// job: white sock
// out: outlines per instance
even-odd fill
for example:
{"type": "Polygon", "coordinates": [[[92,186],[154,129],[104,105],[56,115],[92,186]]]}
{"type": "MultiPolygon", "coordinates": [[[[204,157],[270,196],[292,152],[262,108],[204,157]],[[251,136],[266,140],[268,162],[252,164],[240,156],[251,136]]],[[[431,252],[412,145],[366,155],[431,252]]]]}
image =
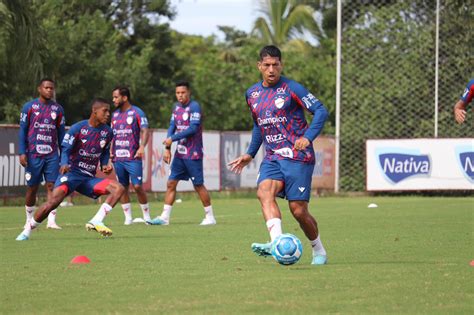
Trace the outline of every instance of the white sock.
{"type": "Polygon", "coordinates": [[[161,215],[161,218],[166,221],[169,221],[170,216],[172,209],[172,207],[174,206],[165,204],[163,207],[163,211],[161,215]]]}
{"type": "Polygon", "coordinates": [[[269,233],[270,233],[271,241],[272,241],[277,237],[282,234],[281,219],[279,218],[273,218],[266,221],[266,225],[269,233]]]}
{"type": "Polygon", "coordinates": [[[126,220],[132,220],[132,216],[131,205],[130,203],[125,203],[127,204],[122,204],[122,207],[126,220]]]}
{"type": "Polygon", "coordinates": [[[326,255],[326,251],[320,239],[320,238],[319,234],[318,237],[314,240],[310,241],[312,247],[313,255],[313,256],[318,255],[326,255]]]}
{"type": "Polygon", "coordinates": [[[29,237],[31,233],[32,230],[37,228],[41,223],[36,222],[33,217],[29,219],[29,224],[27,224],[22,233],[23,234],[29,237]]]}
{"type": "Polygon", "coordinates": [[[143,214],[143,219],[146,221],[150,221],[151,219],[149,209],[149,204],[147,203],[145,204],[140,204],[141,209],[143,214]]]}
{"type": "Polygon", "coordinates": [[[103,222],[103,221],[107,215],[112,209],[112,208],[109,204],[105,203],[103,203],[96,214],[90,221],[93,222],[103,222]]]}
{"type": "Polygon", "coordinates": [[[57,209],[55,209],[49,213],[48,218],[48,222],[51,223],[55,223],[56,221],[55,222],[57,211],[57,209]]]}
{"type": "Polygon", "coordinates": [[[31,219],[33,218],[34,212],[35,212],[36,208],[35,206],[26,206],[25,204],[26,221],[27,222],[31,219]]]}
{"type": "Polygon", "coordinates": [[[206,218],[211,219],[215,218],[214,217],[212,206],[213,205],[208,205],[210,206],[204,207],[204,209],[206,218]]]}

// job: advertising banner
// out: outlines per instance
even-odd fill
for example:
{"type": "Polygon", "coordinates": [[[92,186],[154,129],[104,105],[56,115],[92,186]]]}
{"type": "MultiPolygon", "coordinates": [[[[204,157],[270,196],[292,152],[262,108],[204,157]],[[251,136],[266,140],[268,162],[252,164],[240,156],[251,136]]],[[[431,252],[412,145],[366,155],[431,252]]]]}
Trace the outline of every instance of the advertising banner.
{"type": "Polygon", "coordinates": [[[18,137],[19,127],[1,127],[0,129],[1,136],[0,139],[0,190],[2,196],[13,196],[24,195],[26,186],[25,175],[25,169],[19,164],[18,145],[18,137]]]}
{"type": "Polygon", "coordinates": [[[366,149],[367,191],[435,190],[474,190],[474,139],[469,137],[464,139],[408,139],[386,140],[367,140],[366,149]]]}
{"type": "Polygon", "coordinates": [[[335,141],[333,137],[319,136],[313,143],[315,154],[316,161],[312,179],[312,188],[321,189],[325,189],[334,190],[335,182],[335,141]]]}
{"type": "Polygon", "coordinates": [[[240,133],[234,132],[222,132],[221,135],[221,155],[220,165],[221,173],[221,185],[222,189],[235,189],[240,187],[240,176],[232,172],[228,169],[227,164],[236,158],[241,155],[240,133]]]}

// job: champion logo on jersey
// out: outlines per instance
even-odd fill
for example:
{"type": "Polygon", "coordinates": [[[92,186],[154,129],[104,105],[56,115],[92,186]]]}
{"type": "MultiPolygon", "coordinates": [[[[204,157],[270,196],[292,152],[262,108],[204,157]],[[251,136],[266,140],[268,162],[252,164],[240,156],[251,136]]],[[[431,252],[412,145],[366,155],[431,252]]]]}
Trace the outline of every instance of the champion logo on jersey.
{"type": "Polygon", "coordinates": [[[51,117],[54,121],[55,120],[57,116],[56,112],[52,111],[54,112],[51,112],[51,117]]]}
{"type": "Polygon", "coordinates": [[[297,188],[301,191],[299,192],[304,192],[305,188],[306,187],[299,187],[297,188]]]}
{"type": "Polygon", "coordinates": [[[86,143],[87,141],[87,139],[81,139],[82,143],[86,143]]]}

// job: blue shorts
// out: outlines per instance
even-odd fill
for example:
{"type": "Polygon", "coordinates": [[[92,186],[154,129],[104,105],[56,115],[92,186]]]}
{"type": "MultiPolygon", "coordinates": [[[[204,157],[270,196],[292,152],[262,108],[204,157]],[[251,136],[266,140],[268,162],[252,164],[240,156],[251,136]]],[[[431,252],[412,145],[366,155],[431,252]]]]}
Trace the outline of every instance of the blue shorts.
{"type": "Polygon", "coordinates": [[[129,186],[130,180],[133,185],[141,185],[143,177],[143,169],[141,160],[132,160],[130,161],[118,161],[114,162],[114,166],[117,178],[119,182],[124,186],[129,186]]]}
{"type": "Polygon", "coordinates": [[[88,175],[70,171],[58,177],[55,183],[55,188],[59,187],[65,191],[67,195],[71,194],[72,192],[76,191],[84,195],[95,199],[104,194],[108,194],[106,188],[112,180],[106,178],[102,178],[92,177],[88,175]]]}
{"type": "Polygon", "coordinates": [[[203,168],[203,160],[201,159],[196,160],[184,159],[177,158],[175,157],[172,162],[171,167],[171,173],[168,180],[187,180],[191,179],[194,186],[199,185],[204,185],[203,168]]]}
{"type": "Polygon", "coordinates": [[[311,192],[312,175],[314,167],[314,164],[305,164],[284,159],[282,160],[275,160],[271,161],[267,160],[263,161],[260,167],[257,185],[259,185],[263,180],[267,179],[278,180],[284,182],[284,189],[278,193],[278,197],[285,198],[290,201],[309,201],[311,192]]]}
{"type": "Polygon", "coordinates": [[[59,174],[59,163],[60,165],[59,157],[56,153],[52,155],[43,157],[34,157],[29,154],[27,158],[28,162],[28,165],[25,169],[25,178],[28,186],[35,186],[41,183],[43,181],[43,177],[46,182],[55,182],[59,174]]]}

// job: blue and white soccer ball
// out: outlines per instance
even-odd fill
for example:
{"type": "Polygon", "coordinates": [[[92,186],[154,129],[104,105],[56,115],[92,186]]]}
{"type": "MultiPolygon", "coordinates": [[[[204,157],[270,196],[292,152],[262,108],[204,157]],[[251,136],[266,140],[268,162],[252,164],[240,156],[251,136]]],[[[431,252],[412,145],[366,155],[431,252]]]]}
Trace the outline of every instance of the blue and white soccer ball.
{"type": "Polygon", "coordinates": [[[290,265],[294,264],[299,261],[303,251],[302,245],[300,240],[294,235],[287,233],[279,236],[272,242],[271,249],[271,253],[274,258],[279,264],[286,265],[290,265]]]}

